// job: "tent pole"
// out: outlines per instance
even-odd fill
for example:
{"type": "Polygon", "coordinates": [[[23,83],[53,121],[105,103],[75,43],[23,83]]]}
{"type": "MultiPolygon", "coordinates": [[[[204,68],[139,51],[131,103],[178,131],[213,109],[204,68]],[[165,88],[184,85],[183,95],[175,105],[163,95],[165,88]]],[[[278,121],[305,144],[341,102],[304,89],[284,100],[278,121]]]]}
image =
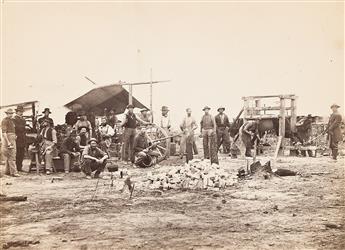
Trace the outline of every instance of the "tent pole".
{"type": "Polygon", "coordinates": [[[133,104],[132,95],[132,86],[130,83],[129,88],[129,104],[133,105],[131,104],[133,104]]]}
{"type": "Polygon", "coordinates": [[[152,124],[153,122],[153,110],[152,112],[153,106],[153,91],[152,76],[152,67],[150,70],[150,104],[151,120],[152,124]]]}

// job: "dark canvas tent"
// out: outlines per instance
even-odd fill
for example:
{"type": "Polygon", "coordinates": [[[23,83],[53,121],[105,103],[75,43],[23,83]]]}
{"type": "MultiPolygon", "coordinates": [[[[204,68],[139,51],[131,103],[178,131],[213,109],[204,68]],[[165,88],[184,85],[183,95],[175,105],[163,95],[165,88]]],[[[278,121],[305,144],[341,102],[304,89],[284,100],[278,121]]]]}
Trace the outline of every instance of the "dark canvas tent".
{"type": "MultiPolygon", "coordinates": [[[[120,114],[124,112],[128,103],[129,95],[128,91],[121,86],[116,84],[95,88],[91,90],[85,94],[74,100],[64,106],[75,112],[82,111],[92,112],[96,115],[103,115],[105,107],[108,111],[112,109],[114,110],[116,114],[120,114]]],[[[133,97],[133,105],[138,108],[147,108],[143,104],[133,97]]]]}

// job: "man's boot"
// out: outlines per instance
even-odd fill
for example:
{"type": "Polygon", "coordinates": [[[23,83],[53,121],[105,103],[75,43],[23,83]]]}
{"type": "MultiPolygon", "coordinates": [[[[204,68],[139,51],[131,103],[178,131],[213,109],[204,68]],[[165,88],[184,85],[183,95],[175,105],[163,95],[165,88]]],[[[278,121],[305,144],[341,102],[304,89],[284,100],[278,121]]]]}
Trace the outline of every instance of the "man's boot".
{"type": "Polygon", "coordinates": [[[335,160],[337,160],[338,150],[339,149],[333,149],[332,152],[332,158],[335,160]]]}

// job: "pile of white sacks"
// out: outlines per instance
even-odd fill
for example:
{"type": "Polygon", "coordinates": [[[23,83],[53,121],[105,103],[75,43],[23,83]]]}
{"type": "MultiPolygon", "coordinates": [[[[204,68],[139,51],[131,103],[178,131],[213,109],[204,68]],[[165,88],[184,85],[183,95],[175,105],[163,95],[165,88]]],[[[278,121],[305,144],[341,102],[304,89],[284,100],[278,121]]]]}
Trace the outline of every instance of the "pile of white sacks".
{"type": "Polygon", "coordinates": [[[194,159],[187,164],[180,166],[172,166],[168,172],[164,173],[152,174],[152,172],[148,172],[146,181],[148,186],[147,187],[151,189],[159,189],[163,190],[174,189],[209,189],[218,190],[226,188],[228,186],[232,186],[237,180],[237,176],[229,173],[225,171],[224,167],[216,164],[211,164],[209,160],[202,160],[194,159]]]}

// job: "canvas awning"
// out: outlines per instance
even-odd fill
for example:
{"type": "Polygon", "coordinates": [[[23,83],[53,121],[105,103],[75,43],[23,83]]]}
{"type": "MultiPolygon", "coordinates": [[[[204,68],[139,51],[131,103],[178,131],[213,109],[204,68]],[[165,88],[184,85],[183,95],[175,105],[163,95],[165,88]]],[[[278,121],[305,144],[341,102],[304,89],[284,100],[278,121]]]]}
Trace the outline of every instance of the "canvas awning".
{"type": "MultiPolygon", "coordinates": [[[[92,112],[96,115],[103,115],[105,107],[109,112],[112,108],[116,114],[120,114],[124,112],[128,103],[129,95],[128,91],[121,86],[117,84],[114,84],[96,88],[91,90],[85,94],[74,100],[64,106],[75,112],[82,111],[92,112]]],[[[135,98],[133,96],[133,105],[138,108],[146,108],[146,106],[141,103],[135,98]]]]}

